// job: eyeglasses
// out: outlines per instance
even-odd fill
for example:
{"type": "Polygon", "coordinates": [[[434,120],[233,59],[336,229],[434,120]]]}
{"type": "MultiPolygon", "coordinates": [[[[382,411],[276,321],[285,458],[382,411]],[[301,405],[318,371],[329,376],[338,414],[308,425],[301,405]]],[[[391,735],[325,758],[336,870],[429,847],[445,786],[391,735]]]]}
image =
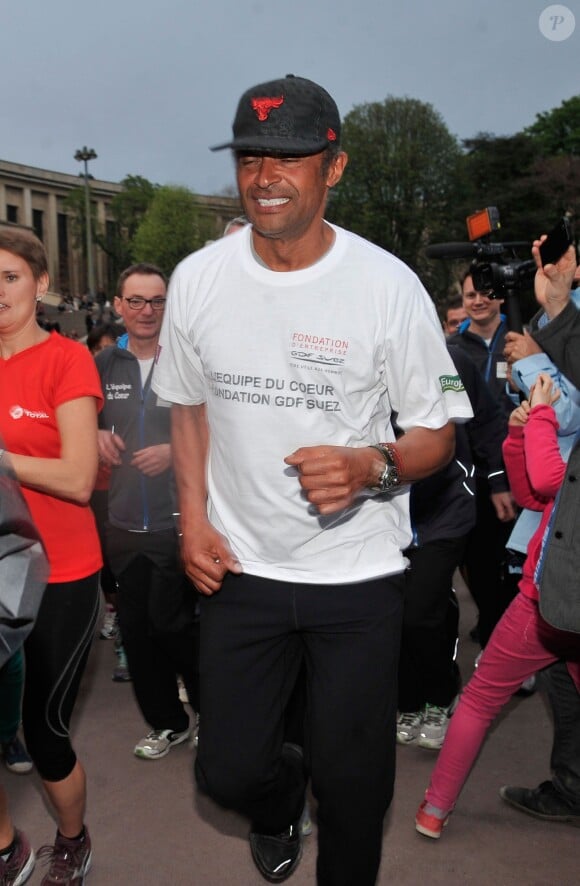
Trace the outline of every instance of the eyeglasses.
{"type": "Polygon", "coordinates": [[[151,299],[148,299],[138,296],[123,298],[128,304],[131,310],[136,311],[140,311],[147,305],[151,305],[152,310],[157,311],[161,311],[165,308],[166,298],[164,297],[155,297],[151,299]]]}

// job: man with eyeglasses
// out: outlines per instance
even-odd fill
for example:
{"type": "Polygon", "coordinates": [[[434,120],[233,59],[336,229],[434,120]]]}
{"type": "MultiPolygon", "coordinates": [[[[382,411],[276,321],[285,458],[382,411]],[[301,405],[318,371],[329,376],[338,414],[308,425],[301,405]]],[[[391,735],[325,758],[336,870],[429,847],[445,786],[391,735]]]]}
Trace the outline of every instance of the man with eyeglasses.
{"type": "Polygon", "coordinates": [[[170,408],[151,390],[151,380],[166,299],[166,280],[161,270],[154,265],[143,263],[131,266],[120,275],[114,307],[128,330],[113,347],[104,350],[96,359],[106,401],[99,418],[99,460],[111,467],[107,537],[107,556],[118,585],[117,602],[120,627],[138,705],[151,730],[134,748],[135,756],[152,760],[164,757],[174,745],[187,741],[190,734],[190,719],[178,695],[177,676],[181,674],[194,712],[199,710],[198,685],[197,594],[182,570],[176,529],[170,437],[170,408]]]}
{"type": "MultiPolygon", "coordinates": [[[[477,631],[479,641],[483,647],[504,610],[517,591],[516,576],[511,576],[506,567],[506,554],[505,545],[512,529],[515,516],[515,508],[505,473],[495,471],[492,477],[485,476],[481,471],[477,474],[476,490],[477,522],[469,537],[465,560],[469,588],[480,612],[477,631]]],[[[507,363],[504,352],[507,323],[501,312],[503,300],[494,298],[492,291],[482,292],[475,289],[471,273],[467,272],[461,281],[463,305],[469,321],[462,324],[458,332],[449,338],[449,342],[462,348],[473,360],[488,386],[493,397],[500,407],[505,419],[497,444],[499,448],[507,431],[507,419],[514,405],[507,392],[507,363]]]]}

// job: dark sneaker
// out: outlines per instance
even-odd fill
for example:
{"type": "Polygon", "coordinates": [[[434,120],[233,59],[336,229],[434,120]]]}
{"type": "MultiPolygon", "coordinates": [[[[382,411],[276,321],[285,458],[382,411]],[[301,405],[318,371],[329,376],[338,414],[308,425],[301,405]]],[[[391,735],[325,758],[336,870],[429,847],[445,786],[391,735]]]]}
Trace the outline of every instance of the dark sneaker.
{"type": "Polygon", "coordinates": [[[191,733],[192,737],[192,741],[193,747],[197,749],[199,746],[200,715],[198,712],[194,712],[193,727],[191,733]]]}
{"type": "Polygon", "coordinates": [[[529,697],[535,694],[538,687],[536,674],[532,674],[532,675],[524,680],[521,686],[514,694],[520,697],[529,697]]]}
{"type": "Polygon", "coordinates": [[[126,654],[123,645],[117,645],[115,651],[117,658],[117,664],[112,675],[112,680],[115,682],[129,682],[132,680],[129,669],[126,654]]]}
{"type": "Polygon", "coordinates": [[[91,848],[91,843],[88,831],[85,826],[84,838],[80,840],[74,840],[68,839],[57,832],[56,840],[53,846],[47,845],[40,848],[37,854],[39,858],[45,858],[45,864],[49,865],[49,870],[41,882],[41,886],[82,886],[85,881],[85,877],[90,868],[92,855],[91,848]]]}
{"type": "Polygon", "coordinates": [[[499,792],[502,799],[515,808],[543,820],[568,823],[580,827],[580,808],[572,806],[558,793],[552,781],[546,781],[533,789],[529,789],[520,787],[506,786],[501,787],[499,792]]]}
{"type": "Polygon", "coordinates": [[[294,871],[298,865],[302,854],[302,830],[300,821],[297,821],[281,834],[274,836],[259,834],[255,832],[250,832],[250,844],[252,856],[257,868],[264,878],[270,882],[277,883],[286,880],[294,871]]]}
{"type": "Polygon", "coordinates": [[[35,866],[35,858],[34,853],[25,835],[22,832],[15,830],[15,845],[8,859],[4,861],[0,856],[0,883],[9,886],[20,886],[26,882],[30,876],[35,866]]]}
{"type": "Polygon", "coordinates": [[[137,743],[134,749],[134,754],[138,757],[144,759],[159,759],[167,755],[172,747],[187,741],[190,736],[190,730],[189,728],[182,732],[174,732],[170,730],[154,730],[137,743]]]}
{"type": "Polygon", "coordinates": [[[5,765],[9,771],[19,774],[25,774],[31,771],[33,767],[32,761],[23,744],[16,735],[12,740],[1,744],[1,751],[5,765]]]}

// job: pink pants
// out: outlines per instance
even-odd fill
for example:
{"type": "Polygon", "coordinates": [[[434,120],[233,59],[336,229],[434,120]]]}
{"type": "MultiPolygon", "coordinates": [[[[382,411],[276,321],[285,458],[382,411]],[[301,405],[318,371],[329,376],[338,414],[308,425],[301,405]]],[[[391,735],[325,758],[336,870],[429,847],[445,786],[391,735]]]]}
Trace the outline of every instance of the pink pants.
{"type": "Polygon", "coordinates": [[[463,692],[450,724],[426,793],[426,801],[447,812],[453,808],[481,746],[491,723],[526,678],[559,659],[564,659],[577,688],[580,693],[580,635],[559,631],[543,620],[539,612],[538,603],[520,592],[507,609],[495,629],[482,655],[478,667],[463,692]]]}

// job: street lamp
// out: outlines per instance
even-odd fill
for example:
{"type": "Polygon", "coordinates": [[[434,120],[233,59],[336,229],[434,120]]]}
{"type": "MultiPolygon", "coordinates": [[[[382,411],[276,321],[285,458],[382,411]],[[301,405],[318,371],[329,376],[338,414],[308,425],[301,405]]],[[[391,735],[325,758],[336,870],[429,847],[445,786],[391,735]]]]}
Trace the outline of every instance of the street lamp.
{"type": "Polygon", "coordinates": [[[90,192],[88,166],[88,161],[98,158],[95,151],[84,146],[82,149],[78,149],[74,156],[75,160],[84,162],[85,211],[86,219],[86,238],[87,260],[88,286],[90,299],[94,301],[95,295],[95,285],[93,259],[92,244],[91,216],[90,201],[90,192]]]}

